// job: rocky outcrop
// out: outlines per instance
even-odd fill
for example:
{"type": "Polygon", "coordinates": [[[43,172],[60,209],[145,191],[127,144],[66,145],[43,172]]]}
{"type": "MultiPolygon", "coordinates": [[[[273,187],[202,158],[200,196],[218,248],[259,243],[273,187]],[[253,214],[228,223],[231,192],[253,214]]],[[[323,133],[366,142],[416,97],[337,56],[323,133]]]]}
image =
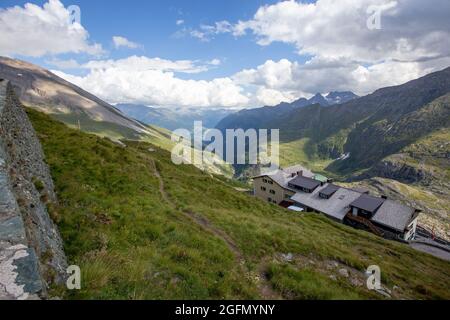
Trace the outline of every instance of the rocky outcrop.
{"type": "Polygon", "coordinates": [[[44,156],[41,146],[33,128],[22,106],[16,97],[12,88],[7,81],[0,81],[0,299],[27,299],[48,298],[47,289],[52,283],[62,283],[65,277],[66,260],[60,235],[55,225],[49,216],[48,209],[54,206],[57,201],[49,169],[44,160],[44,156]]]}
{"type": "Polygon", "coordinates": [[[399,181],[405,183],[420,183],[423,185],[427,185],[433,180],[433,176],[432,172],[430,172],[416,165],[409,164],[401,159],[402,154],[392,156],[381,161],[373,167],[368,171],[361,175],[351,180],[354,181],[362,180],[374,177],[379,177],[391,179],[399,181]]]}

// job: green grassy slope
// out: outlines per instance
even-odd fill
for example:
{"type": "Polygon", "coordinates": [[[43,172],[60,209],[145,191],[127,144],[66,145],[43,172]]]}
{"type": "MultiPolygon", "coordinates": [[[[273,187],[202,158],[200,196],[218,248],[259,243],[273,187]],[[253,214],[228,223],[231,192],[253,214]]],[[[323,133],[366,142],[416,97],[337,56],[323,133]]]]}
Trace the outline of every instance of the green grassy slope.
{"type": "Polygon", "coordinates": [[[56,292],[67,298],[98,299],[194,299],[251,298],[336,299],[381,298],[381,296],[365,289],[363,272],[369,265],[376,264],[381,267],[383,284],[389,288],[398,287],[392,293],[394,298],[450,299],[450,264],[428,255],[417,252],[402,244],[387,241],[365,232],[352,229],[315,214],[295,214],[265,203],[237,190],[223,178],[214,177],[188,165],[173,166],[168,152],[144,142],[127,142],[126,149],[99,137],[71,129],[43,114],[29,109],[29,115],[41,140],[54,179],[60,205],[49,204],[51,215],[57,222],[63,237],[69,262],[80,266],[82,271],[82,291],[68,293],[55,287],[56,292]],[[338,271],[345,267],[350,273],[349,279],[341,276],[338,271]],[[283,258],[282,254],[292,253],[292,259],[283,258]]]}
{"type": "Polygon", "coordinates": [[[122,139],[135,140],[145,140],[168,150],[172,147],[170,132],[168,130],[152,126],[148,126],[148,134],[141,134],[131,129],[114,123],[97,121],[93,120],[85,114],[51,114],[52,117],[63,122],[72,128],[80,129],[85,132],[95,134],[101,137],[107,137],[116,140],[122,139]]]}
{"type": "MultiPolygon", "coordinates": [[[[146,125],[147,133],[139,133],[129,128],[109,122],[96,121],[84,114],[50,114],[53,118],[63,122],[73,129],[81,129],[81,131],[97,135],[100,137],[108,138],[114,141],[118,141],[123,139],[141,141],[150,143],[167,151],[171,151],[175,144],[171,139],[171,132],[166,129],[151,125],[146,125]]],[[[223,175],[227,177],[232,177],[234,172],[232,166],[218,159],[215,163],[205,163],[201,168],[201,169],[211,173],[223,175]]],[[[199,152],[193,149],[192,153],[199,152]]]]}

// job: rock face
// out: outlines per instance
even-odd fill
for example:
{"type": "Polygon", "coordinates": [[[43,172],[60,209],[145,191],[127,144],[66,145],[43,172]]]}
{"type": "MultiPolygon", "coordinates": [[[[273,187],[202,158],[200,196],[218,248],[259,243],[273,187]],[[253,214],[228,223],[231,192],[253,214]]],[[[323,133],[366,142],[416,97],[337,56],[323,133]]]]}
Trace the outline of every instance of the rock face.
{"type": "Polygon", "coordinates": [[[42,148],[31,124],[26,114],[8,82],[0,80],[0,299],[28,299],[47,298],[47,287],[53,283],[61,283],[64,279],[67,264],[60,235],[48,213],[48,208],[55,204],[57,200],[48,166],[45,163],[42,148]]]}
{"type": "Polygon", "coordinates": [[[362,175],[355,178],[354,180],[358,180],[367,179],[375,176],[384,178],[393,179],[401,182],[408,183],[415,183],[419,182],[424,185],[428,185],[433,179],[432,173],[422,169],[420,167],[409,165],[401,159],[401,154],[382,160],[370,170],[362,175]]]}

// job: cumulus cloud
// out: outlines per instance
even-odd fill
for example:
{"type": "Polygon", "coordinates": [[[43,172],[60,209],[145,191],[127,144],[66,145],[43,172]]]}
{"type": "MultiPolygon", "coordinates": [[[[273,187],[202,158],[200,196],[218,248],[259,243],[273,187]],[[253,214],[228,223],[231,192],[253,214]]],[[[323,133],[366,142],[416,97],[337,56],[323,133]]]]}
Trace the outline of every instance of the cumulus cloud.
{"type": "Polygon", "coordinates": [[[155,58],[138,57],[134,56],[123,60],[111,60],[93,61],[86,63],[81,67],[90,70],[86,76],[75,76],[58,71],[52,71],[57,75],[112,103],[136,103],[148,105],[166,106],[231,107],[241,107],[249,104],[249,98],[242,93],[243,89],[227,77],[214,79],[210,81],[198,80],[186,80],[178,78],[174,73],[179,72],[189,73],[198,72],[205,66],[199,66],[193,61],[173,61],[155,58]]]}
{"type": "MultiPolygon", "coordinates": [[[[450,11],[450,0],[433,0],[427,7],[419,0],[319,0],[313,4],[290,0],[260,7],[251,19],[234,23],[221,21],[208,25],[204,24],[195,29],[185,27],[182,19],[175,22],[181,29],[175,36],[191,36],[205,42],[210,41],[218,35],[228,33],[237,37],[247,34],[253,34],[258,44],[265,47],[275,42],[291,43],[306,62],[299,62],[282,59],[277,61],[269,60],[258,66],[246,69],[229,76],[210,80],[188,80],[178,74],[197,74],[222,65],[218,58],[209,61],[177,60],[134,56],[117,60],[93,60],[80,65],[76,60],[60,60],[55,58],[47,62],[62,70],[77,68],[83,69],[85,76],[75,76],[59,71],[55,73],[112,103],[138,103],[163,106],[236,107],[252,107],[290,102],[303,96],[307,97],[318,92],[322,93],[351,90],[360,95],[367,94],[379,88],[403,83],[450,65],[450,27],[447,16],[450,11]],[[367,28],[367,21],[374,8],[381,10],[381,30],[367,28]]],[[[69,11],[57,0],[51,0],[42,7],[29,4],[0,11],[0,27],[3,31],[0,40],[0,54],[38,56],[71,52],[98,54],[102,52],[101,45],[90,43],[87,31],[79,24],[70,22],[69,11]]],[[[138,48],[140,45],[120,36],[115,36],[113,40],[116,47],[138,48]]]]}
{"type": "Polygon", "coordinates": [[[252,100],[255,105],[274,106],[279,104],[282,102],[291,102],[299,98],[299,92],[280,91],[279,90],[271,89],[264,87],[259,87],[258,89],[252,98],[252,100]]]}
{"type": "Polygon", "coordinates": [[[58,0],[50,0],[42,7],[27,2],[23,7],[16,6],[0,10],[0,28],[1,32],[0,43],[0,55],[12,56],[19,55],[34,57],[38,57],[50,54],[54,55],[65,53],[86,53],[92,55],[99,55],[104,52],[100,44],[89,42],[89,32],[79,23],[73,21],[70,11],[58,0]]]}
{"type": "Polygon", "coordinates": [[[321,0],[311,3],[290,0],[260,7],[251,19],[232,24],[226,21],[207,26],[203,25],[191,35],[207,42],[219,33],[230,33],[237,37],[252,33],[260,46],[267,46],[275,42],[291,44],[296,47],[299,55],[308,58],[306,64],[284,59],[277,61],[269,60],[257,67],[243,70],[232,76],[233,82],[252,90],[251,102],[271,105],[284,101],[294,101],[297,97],[338,90],[351,90],[360,95],[368,94],[381,87],[397,85],[444,68],[450,65],[450,47],[447,42],[450,37],[450,26],[448,19],[450,4],[449,0],[434,0],[424,7],[422,0],[321,0]],[[380,29],[369,28],[368,23],[380,12],[380,29]]]}
{"type": "Polygon", "coordinates": [[[124,37],[120,36],[113,36],[113,42],[116,49],[123,47],[134,49],[142,47],[140,44],[133,42],[124,37]]]}
{"type": "Polygon", "coordinates": [[[255,68],[243,70],[232,77],[235,82],[243,86],[253,86],[257,89],[257,93],[253,100],[257,103],[272,105],[283,101],[290,102],[302,96],[308,96],[318,93],[326,93],[332,91],[345,91],[350,90],[361,96],[373,92],[378,88],[402,84],[431,72],[442,69],[450,65],[450,58],[436,59],[432,61],[412,62],[401,62],[389,60],[368,66],[364,66],[349,59],[339,58],[329,58],[315,57],[303,64],[283,59],[277,62],[270,60],[255,68]]]}
{"type": "Polygon", "coordinates": [[[434,0],[425,6],[422,0],[347,0],[340,1],[327,0],[319,0],[315,3],[304,3],[293,1],[286,1],[259,8],[251,20],[237,22],[232,28],[235,35],[243,35],[249,31],[256,35],[258,44],[265,46],[275,42],[289,43],[296,46],[300,54],[308,54],[331,58],[347,58],[355,60],[374,63],[387,59],[406,61],[413,61],[450,55],[450,48],[447,43],[450,36],[450,25],[448,21],[448,12],[450,12],[450,2],[446,0],[434,0]],[[380,30],[368,29],[367,20],[373,13],[367,9],[380,10],[380,30]]]}
{"type": "Polygon", "coordinates": [[[58,71],[52,72],[111,103],[132,103],[161,106],[210,107],[257,107],[266,105],[273,106],[283,102],[291,102],[301,97],[309,97],[316,93],[326,93],[332,91],[344,91],[351,90],[360,95],[368,94],[382,87],[401,84],[450,65],[450,57],[431,61],[410,62],[386,61],[368,66],[363,66],[349,59],[335,58],[312,58],[304,64],[283,59],[276,61],[269,60],[253,69],[245,69],[229,77],[218,78],[209,81],[201,80],[185,80],[176,76],[177,73],[194,73],[202,71],[219,62],[214,60],[199,64],[190,60],[172,61],[164,59],[132,56],[126,59],[116,60],[93,60],[78,67],[89,70],[87,76],[75,76],[58,71]]]}
{"type": "Polygon", "coordinates": [[[293,83],[294,77],[293,72],[298,69],[298,64],[295,62],[293,63],[285,58],[277,62],[270,60],[266,61],[264,64],[259,66],[254,69],[246,69],[234,75],[235,82],[242,84],[250,84],[259,86],[263,86],[270,89],[278,89],[282,88],[287,89],[290,87],[294,88],[295,84],[293,83]]]}

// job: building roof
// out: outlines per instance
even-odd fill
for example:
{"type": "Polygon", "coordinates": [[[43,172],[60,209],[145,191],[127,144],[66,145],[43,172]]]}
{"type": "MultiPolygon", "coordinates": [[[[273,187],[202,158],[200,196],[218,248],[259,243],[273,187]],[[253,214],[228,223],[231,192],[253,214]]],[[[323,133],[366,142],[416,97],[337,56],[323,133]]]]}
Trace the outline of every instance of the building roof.
{"type": "Polygon", "coordinates": [[[297,203],[323,213],[337,220],[342,221],[348,212],[351,210],[350,205],[354,201],[361,196],[361,194],[353,190],[345,188],[340,188],[328,199],[324,199],[320,197],[320,193],[330,185],[326,185],[318,188],[312,193],[297,192],[291,199],[297,203]]]}
{"type": "Polygon", "coordinates": [[[391,228],[402,232],[405,230],[415,217],[415,212],[416,210],[412,208],[391,200],[385,200],[374,216],[372,217],[372,221],[391,228]]]}
{"type": "MultiPolygon", "coordinates": [[[[326,184],[321,187],[321,181],[314,179],[316,176],[309,170],[300,165],[290,167],[262,174],[253,178],[269,177],[276,183],[287,190],[295,191],[295,195],[290,199],[296,203],[322,213],[340,221],[344,220],[347,213],[350,212],[352,206],[375,214],[370,220],[380,225],[403,232],[416,217],[416,209],[406,206],[394,201],[367,195],[367,190],[343,188],[333,184],[326,184]],[[299,192],[289,186],[290,183],[298,187],[313,190],[312,193],[299,192]],[[327,199],[320,197],[321,193],[329,198],[327,199]],[[303,176],[298,176],[298,172],[302,172],[303,176]]],[[[288,201],[285,202],[286,207],[292,204],[288,201]]]]}
{"type": "Polygon", "coordinates": [[[306,177],[312,178],[314,175],[314,173],[301,165],[295,165],[290,167],[284,168],[282,170],[283,172],[289,175],[296,174],[299,172],[302,172],[302,175],[306,177]]]}
{"type": "Polygon", "coordinates": [[[314,190],[315,189],[322,184],[320,183],[322,182],[306,177],[302,176],[298,176],[296,177],[290,181],[289,180],[289,185],[301,188],[305,188],[310,190],[314,190]]]}
{"type": "Polygon", "coordinates": [[[302,172],[303,176],[311,178],[315,175],[309,170],[300,165],[297,165],[281,169],[270,172],[264,173],[260,175],[252,178],[254,179],[264,177],[268,177],[278,184],[282,187],[286,189],[292,190],[288,185],[289,181],[293,180],[297,175],[298,172],[302,172]]]}
{"type": "Polygon", "coordinates": [[[329,183],[325,188],[323,188],[320,192],[320,193],[328,197],[331,197],[335,192],[339,190],[339,187],[337,185],[329,183]]]}
{"type": "Polygon", "coordinates": [[[373,213],[382,205],[385,200],[385,199],[374,197],[366,194],[362,194],[360,197],[353,202],[351,204],[352,207],[355,207],[362,210],[373,213]]]}

